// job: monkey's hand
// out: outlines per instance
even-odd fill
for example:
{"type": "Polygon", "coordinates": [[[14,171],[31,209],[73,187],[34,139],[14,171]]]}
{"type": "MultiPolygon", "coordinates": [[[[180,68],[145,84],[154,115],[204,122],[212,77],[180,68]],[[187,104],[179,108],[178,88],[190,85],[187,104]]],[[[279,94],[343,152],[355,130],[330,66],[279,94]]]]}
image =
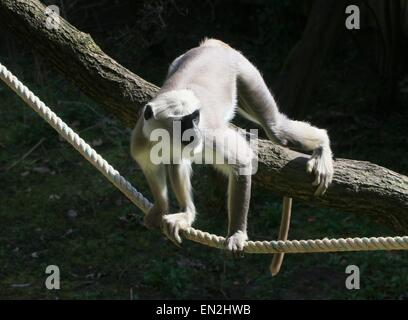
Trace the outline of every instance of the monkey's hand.
{"type": "Polygon", "coordinates": [[[181,244],[182,240],[179,234],[181,230],[186,229],[192,225],[193,221],[192,215],[188,212],[182,212],[180,213],[164,215],[162,221],[162,229],[167,238],[172,241],[175,245],[179,246],[181,244]]]}
{"type": "Polygon", "coordinates": [[[164,213],[162,209],[154,205],[145,216],[144,219],[144,225],[149,229],[159,229],[161,228],[163,213],[164,213]]]}
{"type": "Polygon", "coordinates": [[[313,184],[314,186],[318,186],[315,192],[315,196],[319,196],[324,194],[331,183],[333,178],[333,164],[332,155],[330,147],[325,147],[314,150],[311,157],[307,163],[307,172],[312,173],[315,177],[313,184]]]}
{"type": "Polygon", "coordinates": [[[232,234],[232,235],[227,237],[226,242],[226,249],[234,254],[235,254],[239,253],[243,251],[245,241],[249,239],[248,238],[247,233],[240,230],[232,234]]]}

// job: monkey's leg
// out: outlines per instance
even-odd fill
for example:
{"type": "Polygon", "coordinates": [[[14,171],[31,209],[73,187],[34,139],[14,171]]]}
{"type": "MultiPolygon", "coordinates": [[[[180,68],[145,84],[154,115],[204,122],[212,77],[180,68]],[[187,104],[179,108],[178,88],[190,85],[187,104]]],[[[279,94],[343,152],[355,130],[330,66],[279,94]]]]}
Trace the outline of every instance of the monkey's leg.
{"type": "Polygon", "coordinates": [[[145,226],[152,229],[161,227],[163,215],[168,212],[169,205],[168,204],[168,193],[166,179],[166,173],[164,165],[158,165],[154,166],[150,166],[146,167],[141,166],[147,180],[154,199],[154,204],[150,211],[146,214],[144,218],[144,222],[145,226]]]}
{"type": "Polygon", "coordinates": [[[277,120],[272,124],[268,122],[268,118],[255,109],[250,109],[247,104],[246,107],[251,112],[241,111],[241,113],[249,119],[261,125],[270,140],[292,149],[305,152],[312,152],[312,155],[307,163],[306,169],[308,173],[312,173],[315,178],[313,185],[317,187],[315,194],[316,196],[323,195],[332,181],[333,175],[332,152],[330,146],[330,141],[326,131],[313,126],[306,122],[291,120],[282,114],[278,114],[275,116],[277,120]]]}
{"type": "Polygon", "coordinates": [[[251,194],[251,178],[253,166],[253,160],[256,159],[253,151],[243,135],[237,130],[226,128],[222,136],[215,137],[216,147],[215,151],[217,159],[223,159],[223,164],[213,164],[216,168],[228,176],[229,180],[228,185],[228,234],[226,242],[226,248],[235,254],[243,250],[244,242],[248,239],[247,232],[247,218],[251,194]]]}
{"type": "Polygon", "coordinates": [[[191,164],[185,160],[180,164],[171,164],[167,166],[170,181],[180,207],[180,212],[175,214],[168,214],[163,217],[163,231],[168,238],[178,246],[182,241],[182,240],[179,234],[181,230],[190,227],[194,221],[196,212],[191,193],[191,183],[190,179],[191,173],[191,164]]]}
{"type": "Polygon", "coordinates": [[[251,193],[251,175],[236,175],[235,173],[231,173],[229,177],[228,200],[228,216],[229,220],[228,229],[228,235],[226,243],[226,248],[234,253],[239,252],[243,250],[244,242],[248,240],[247,231],[247,218],[251,193]]]}
{"type": "MultiPolygon", "coordinates": [[[[278,238],[278,240],[287,240],[290,223],[292,203],[292,198],[284,197],[283,202],[281,222],[278,238]]],[[[284,253],[275,253],[271,262],[270,269],[272,276],[274,276],[278,274],[280,270],[284,257],[284,253]]]]}
{"type": "Polygon", "coordinates": [[[332,180],[333,174],[332,155],[329,138],[326,131],[315,127],[305,122],[292,120],[280,113],[275,100],[265,83],[259,71],[241,54],[237,52],[238,67],[239,67],[237,80],[239,96],[239,111],[243,116],[256,123],[262,126],[269,139],[289,148],[313,153],[307,165],[307,171],[314,174],[315,178],[313,185],[318,186],[314,195],[321,195],[325,192],[332,180]]]}

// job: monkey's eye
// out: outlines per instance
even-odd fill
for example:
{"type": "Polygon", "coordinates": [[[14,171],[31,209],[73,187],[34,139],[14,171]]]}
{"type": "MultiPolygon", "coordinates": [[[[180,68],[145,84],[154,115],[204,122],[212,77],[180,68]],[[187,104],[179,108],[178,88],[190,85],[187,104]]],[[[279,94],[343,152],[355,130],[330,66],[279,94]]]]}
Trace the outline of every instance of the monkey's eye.
{"type": "Polygon", "coordinates": [[[144,112],[144,119],[147,120],[148,120],[153,117],[153,113],[152,109],[150,105],[147,105],[144,112]]]}

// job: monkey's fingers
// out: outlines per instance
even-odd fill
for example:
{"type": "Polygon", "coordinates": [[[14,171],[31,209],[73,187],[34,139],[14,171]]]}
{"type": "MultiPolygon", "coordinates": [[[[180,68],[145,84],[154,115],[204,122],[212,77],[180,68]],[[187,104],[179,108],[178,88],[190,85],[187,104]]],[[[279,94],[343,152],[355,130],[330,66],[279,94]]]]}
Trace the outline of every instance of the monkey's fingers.
{"type": "Polygon", "coordinates": [[[177,223],[176,223],[173,230],[173,234],[175,238],[175,239],[178,243],[182,243],[182,239],[179,234],[180,230],[180,225],[177,223]]]}
{"type": "Polygon", "coordinates": [[[244,256],[244,251],[242,250],[237,249],[239,248],[234,248],[233,250],[229,250],[229,248],[227,252],[235,259],[239,259],[244,258],[245,254],[244,256]]]}
{"type": "Polygon", "coordinates": [[[245,257],[244,252],[242,251],[232,251],[228,249],[225,247],[224,253],[226,257],[236,259],[240,259],[245,257]]]}
{"type": "Polygon", "coordinates": [[[313,156],[307,161],[306,168],[307,171],[310,175],[315,169],[316,158],[317,157],[313,156]]]}
{"type": "Polygon", "coordinates": [[[243,245],[241,245],[236,243],[228,247],[229,252],[230,251],[234,258],[242,258],[244,255],[243,249],[243,245]]]}
{"type": "Polygon", "coordinates": [[[162,230],[165,236],[174,244],[178,247],[182,247],[180,245],[182,241],[178,234],[177,235],[176,237],[175,232],[175,224],[164,221],[163,225],[162,226],[162,230]]]}
{"type": "Polygon", "coordinates": [[[241,258],[244,256],[243,253],[245,241],[247,240],[247,235],[240,231],[238,231],[226,239],[226,249],[232,254],[234,258],[241,258]]]}
{"type": "Polygon", "coordinates": [[[178,242],[174,236],[169,234],[167,234],[166,237],[176,246],[180,248],[181,248],[181,242],[178,242]]]}

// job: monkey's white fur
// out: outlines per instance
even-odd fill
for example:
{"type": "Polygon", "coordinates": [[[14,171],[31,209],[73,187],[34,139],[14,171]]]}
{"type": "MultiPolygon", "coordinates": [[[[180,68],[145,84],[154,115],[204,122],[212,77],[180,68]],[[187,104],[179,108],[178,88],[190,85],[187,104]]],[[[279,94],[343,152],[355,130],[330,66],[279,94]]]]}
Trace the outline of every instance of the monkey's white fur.
{"type": "MultiPolygon", "coordinates": [[[[332,157],[329,138],[325,130],[314,127],[307,123],[290,120],[279,111],[275,101],[258,70],[240,53],[221,41],[213,39],[205,39],[199,46],[188,51],[176,59],[171,65],[164,83],[157,96],[148,103],[132,134],[131,151],[134,158],[139,164],[147,179],[155,201],[154,206],[145,218],[145,224],[149,227],[161,227],[168,238],[178,245],[181,241],[179,231],[193,224],[195,217],[195,208],[192,197],[190,180],[192,158],[183,158],[180,164],[153,165],[149,157],[149,153],[154,143],[150,138],[151,131],[160,128],[171,132],[175,120],[181,121],[183,128],[191,129],[202,147],[194,150],[206,154],[212,154],[225,159],[232,153],[236,160],[234,164],[215,164],[214,166],[229,177],[228,198],[229,221],[226,248],[234,252],[240,252],[247,237],[247,214],[249,206],[251,187],[251,173],[240,174],[244,168],[251,172],[253,153],[248,143],[242,135],[227,126],[237,112],[261,126],[271,140],[289,148],[313,152],[307,164],[307,171],[314,174],[315,180],[313,184],[317,186],[316,195],[323,194],[331,182],[333,174],[332,157]],[[180,213],[169,214],[166,176],[168,176],[180,206],[180,213]],[[242,102],[237,107],[237,94],[242,102]],[[211,133],[204,135],[203,131],[211,133]]],[[[172,136],[173,142],[181,137],[172,136]]]]}

